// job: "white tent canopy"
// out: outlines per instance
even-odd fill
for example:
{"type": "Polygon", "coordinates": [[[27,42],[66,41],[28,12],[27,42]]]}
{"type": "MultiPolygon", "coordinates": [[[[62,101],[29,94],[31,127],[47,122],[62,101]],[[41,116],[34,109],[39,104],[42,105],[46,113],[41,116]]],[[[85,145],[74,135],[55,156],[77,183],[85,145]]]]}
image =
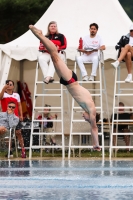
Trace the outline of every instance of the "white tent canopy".
{"type": "MultiPolygon", "coordinates": [[[[110,59],[116,59],[116,52],[114,48],[119,39],[121,35],[128,33],[130,26],[132,22],[131,21],[121,6],[118,0],[58,0],[54,0],[52,4],[36,24],[36,28],[37,27],[42,30],[45,35],[48,23],[53,20],[57,21],[59,32],[63,33],[66,36],[68,44],[66,52],[67,54],[67,58],[71,60],[75,59],[76,51],[79,42],[79,38],[88,34],[89,34],[89,24],[96,22],[99,26],[99,33],[105,41],[106,48],[105,55],[105,60],[110,59]]],[[[0,85],[3,85],[5,79],[8,75],[11,63],[11,59],[18,61],[25,59],[32,61],[35,61],[37,58],[37,54],[39,43],[38,39],[30,32],[32,31],[28,31],[18,38],[11,42],[4,45],[0,45],[1,52],[0,59],[0,65],[1,73],[0,77],[1,83],[0,85]]]]}

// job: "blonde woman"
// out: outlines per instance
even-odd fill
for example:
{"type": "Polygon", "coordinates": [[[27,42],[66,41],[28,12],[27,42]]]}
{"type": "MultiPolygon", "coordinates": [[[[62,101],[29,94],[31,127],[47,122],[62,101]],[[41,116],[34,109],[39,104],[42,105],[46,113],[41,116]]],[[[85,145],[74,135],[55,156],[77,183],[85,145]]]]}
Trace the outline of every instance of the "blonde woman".
{"type": "MultiPolygon", "coordinates": [[[[44,82],[47,84],[54,81],[54,74],[55,70],[54,65],[48,50],[47,49],[40,40],[39,52],[38,59],[38,60],[40,67],[41,67],[44,78],[44,82]]],[[[66,39],[64,35],[58,32],[57,23],[55,21],[51,21],[48,25],[47,32],[48,33],[44,36],[54,43],[58,52],[62,58],[63,60],[63,56],[64,56],[62,51],[64,48],[65,50],[67,45],[66,43],[66,39]]]]}

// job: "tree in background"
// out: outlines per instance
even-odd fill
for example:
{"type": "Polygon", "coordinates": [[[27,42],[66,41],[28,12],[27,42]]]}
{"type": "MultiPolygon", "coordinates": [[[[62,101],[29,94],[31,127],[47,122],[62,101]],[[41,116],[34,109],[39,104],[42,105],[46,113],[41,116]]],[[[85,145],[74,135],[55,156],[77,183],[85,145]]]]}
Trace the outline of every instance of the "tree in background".
{"type": "MultiPolygon", "coordinates": [[[[3,44],[11,41],[17,38],[27,31],[28,29],[28,25],[31,24],[35,24],[45,12],[50,5],[53,1],[54,0],[0,0],[0,10],[1,8],[0,17],[0,44],[3,44]]],[[[119,0],[119,1],[131,19],[133,20],[133,0],[119,0]]]]}
{"type": "Polygon", "coordinates": [[[119,0],[120,3],[123,7],[125,11],[133,22],[133,0],[119,0]]]}
{"type": "Polygon", "coordinates": [[[54,0],[0,0],[0,10],[1,8],[0,17],[0,43],[3,44],[11,41],[15,39],[20,36],[28,30],[30,30],[28,28],[29,24],[35,24],[45,12],[50,5],[53,1],[54,0]]]}

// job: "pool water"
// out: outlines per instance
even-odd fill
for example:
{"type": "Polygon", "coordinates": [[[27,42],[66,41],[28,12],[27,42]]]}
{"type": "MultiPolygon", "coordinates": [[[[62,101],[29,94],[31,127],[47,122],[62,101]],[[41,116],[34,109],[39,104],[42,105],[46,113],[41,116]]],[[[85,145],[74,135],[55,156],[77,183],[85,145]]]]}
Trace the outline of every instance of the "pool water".
{"type": "Polygon", "coordinates": [[[59,160],[55,161],[24,161],[26,160],[18,161],[0,161],[0,199],[12,200],[17,199],[21,200],[25,199],[52,200],[78,200],[112,200],[116,199],[123,200],[128,200],[133,199],[133,161],[94,161],[90,160],[70,161],[69,160],[63,161],[59,160]]]}

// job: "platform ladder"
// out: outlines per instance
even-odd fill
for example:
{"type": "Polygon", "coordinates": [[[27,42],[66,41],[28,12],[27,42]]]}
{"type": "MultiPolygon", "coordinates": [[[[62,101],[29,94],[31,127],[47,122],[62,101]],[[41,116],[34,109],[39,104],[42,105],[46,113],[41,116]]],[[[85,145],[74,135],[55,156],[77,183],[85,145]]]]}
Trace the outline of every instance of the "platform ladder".
{"type": "MultiPolygon", "coordinates": [[[[29,154],[29,158],[33,157],[32,156],[32,149],[41,149],[41,156],[42,154],[42,149],[51,149],[58,148],[62,149],[62,158],[66,157],[65,156],[65,152],[64,137],[64,131],[63,107],[63,86],[58,82],[60,81],[55,81],[52,83],[50,83],[50,85],[54,84],[58,84],[60,88],[58,89],[46,89],[45,87],[45,83],[42,81],[38,81],[38,72],[39,68],[38,61],[36,66],[35,83],[34,89],[33,106],[32,118],[31,129],[30,143],[29,154]],[[42,144],[43,139],[42,139],[44,135],[53,135],[53,132],[44,133],[41,127],[41,131],[39,132],[34,132],[34,123],[37,122],[42,122],[42,125],[44,121],[47,122],[47,121],[49,122],[51,121],[56,123],[60,122],[61,126],[61,132],[55,132],[55,135],[61,135],[61,143],[63,144],[54,146],[52,145],[46,145],[42,144]],[[60,106],[58,107],[50,107],[51,110],[56,110],[53,112],[60,112],[61,117],[60,118],[60,119],[45,120],[43,119],[36,119],[36,112],[41,113],[43,112],[46,107],[46,109],[49,108],[44,106],[45,99],[46,97],[50,97],[53,98],[53,102],[55,100],[54,97],[60,97],[60,106]],[[34,135],[38,135],[39,137],[39,145],[33,145],[33,137],[34,135]],[[42,94],[37,93],[37,88],[39,84],[43,84],[43,90],[42,94]],[[36,101],[37,97],[41,97],[42,99],[42,105],[40,106],[36,106],[36,101]],[[49,94],[47,91],[54,91],[54,92],[49,94]]],[[[48,103],[47,101],[46,103],[48,103]]]]}
{"type": "MultiPolygon", "coordinates": [[[[133,135],[133,132],[123,133],[118,132],[118,124],[119,122],[124,124],[132,122],[133,124],[133,120],[132,119],[124,120],[119,120],[118,117],[118,110],[120,107],[118,106],[120,97],[129,97],[127,98],[133,97],[133,89],[128,87],[129,88],[123,88],[122,89],[121,84],[129,84],[133,86],[133,81],[130,83],[125,83],[125,81],[121,81],[120,78],[120,64],[117,69],[115,71],[114,89],[113,104],[112,121],[111,132],[110,149],[110,159],[112,158],[112,154],[116,157],[118,147],[120,149],[130,148],[128,149],[133,148],[133,146],[117,146],[117,136],[120,135],[133,135]],[[113,136],[116,135],[116,146],[113,145],[113,136]],[[118,119],[114,120],[114,116],[115,112],[117,114],[117,118],[118,119]],[[114,133],[114,124],[116,124],[116,133],[114,133]],[[115,149],[115,153],[113,154],[113,150],[115,149]],[[129,91],[126,93],[124,92],[129,91]]],[[[124,109],[133,109],[133,106],[124,106],[124,109]]],[[[131,100],[132,102],[132,99],[131,100]]],[[[128,112],[129,114],[129,111],[128,112]]]]}
{"type": "MultiPolygon", "coordinates": [[[[101,51],[98,52],[99,58],[99,81],[78,81],[82,86],[83,82],[85,84],[99,84],[99,89],[91,89],[91,90],[87,88],[91,94],[92,97],[99,97],[100,101],[100,106],[96,107],[96,111],[99,113],[100,110],[101,122],[101,131],[97,133],[100,135],[102,140],[102,147],[101,145],[102,151],[102,156],[104,159],[104,142],[103,125],[103,92],[105,96],[106,106],[106,112],[109,120],[109,111],[107,94],[105,77],[104,72],[104,61],[103,52],[101,51]]],[[[84,132],[75,132],[73,131],[74,125],[74,123],[80,123],[84,122],[85,124],[85,120],[81,120],[74,119],[74,113],[83,111],[81,107],[79,106],[75,106],[75,102],[73,98],[72,100],[71,118],[70,133],[69,142],[69,146],[68,159],[70,159],[71,153],[72,150],[73,152],[73,156],[75,156],[75,152],[74,149],[79,149],[79,156],[80,158],[81,150],[82,149],[86,149],[93,148],[93,146],[89,145],[90,146],[86,145],[85,146],[81,145],[81,136],[84,135],[91,135],[91,133],[89,131],[88,133],[84,132]],[[79,145],[74,145],[73,136],[75,135],[79,135],[79,145]]],[[[77,65],[75,61],[75,63],[74,70],[76,74],[76,69],[77,65]]],[[[110,129],[110,123],[109,125],[109,131],[110,129]]],[[[86,123],[88,123],[87,121],[86,123]]]]}

